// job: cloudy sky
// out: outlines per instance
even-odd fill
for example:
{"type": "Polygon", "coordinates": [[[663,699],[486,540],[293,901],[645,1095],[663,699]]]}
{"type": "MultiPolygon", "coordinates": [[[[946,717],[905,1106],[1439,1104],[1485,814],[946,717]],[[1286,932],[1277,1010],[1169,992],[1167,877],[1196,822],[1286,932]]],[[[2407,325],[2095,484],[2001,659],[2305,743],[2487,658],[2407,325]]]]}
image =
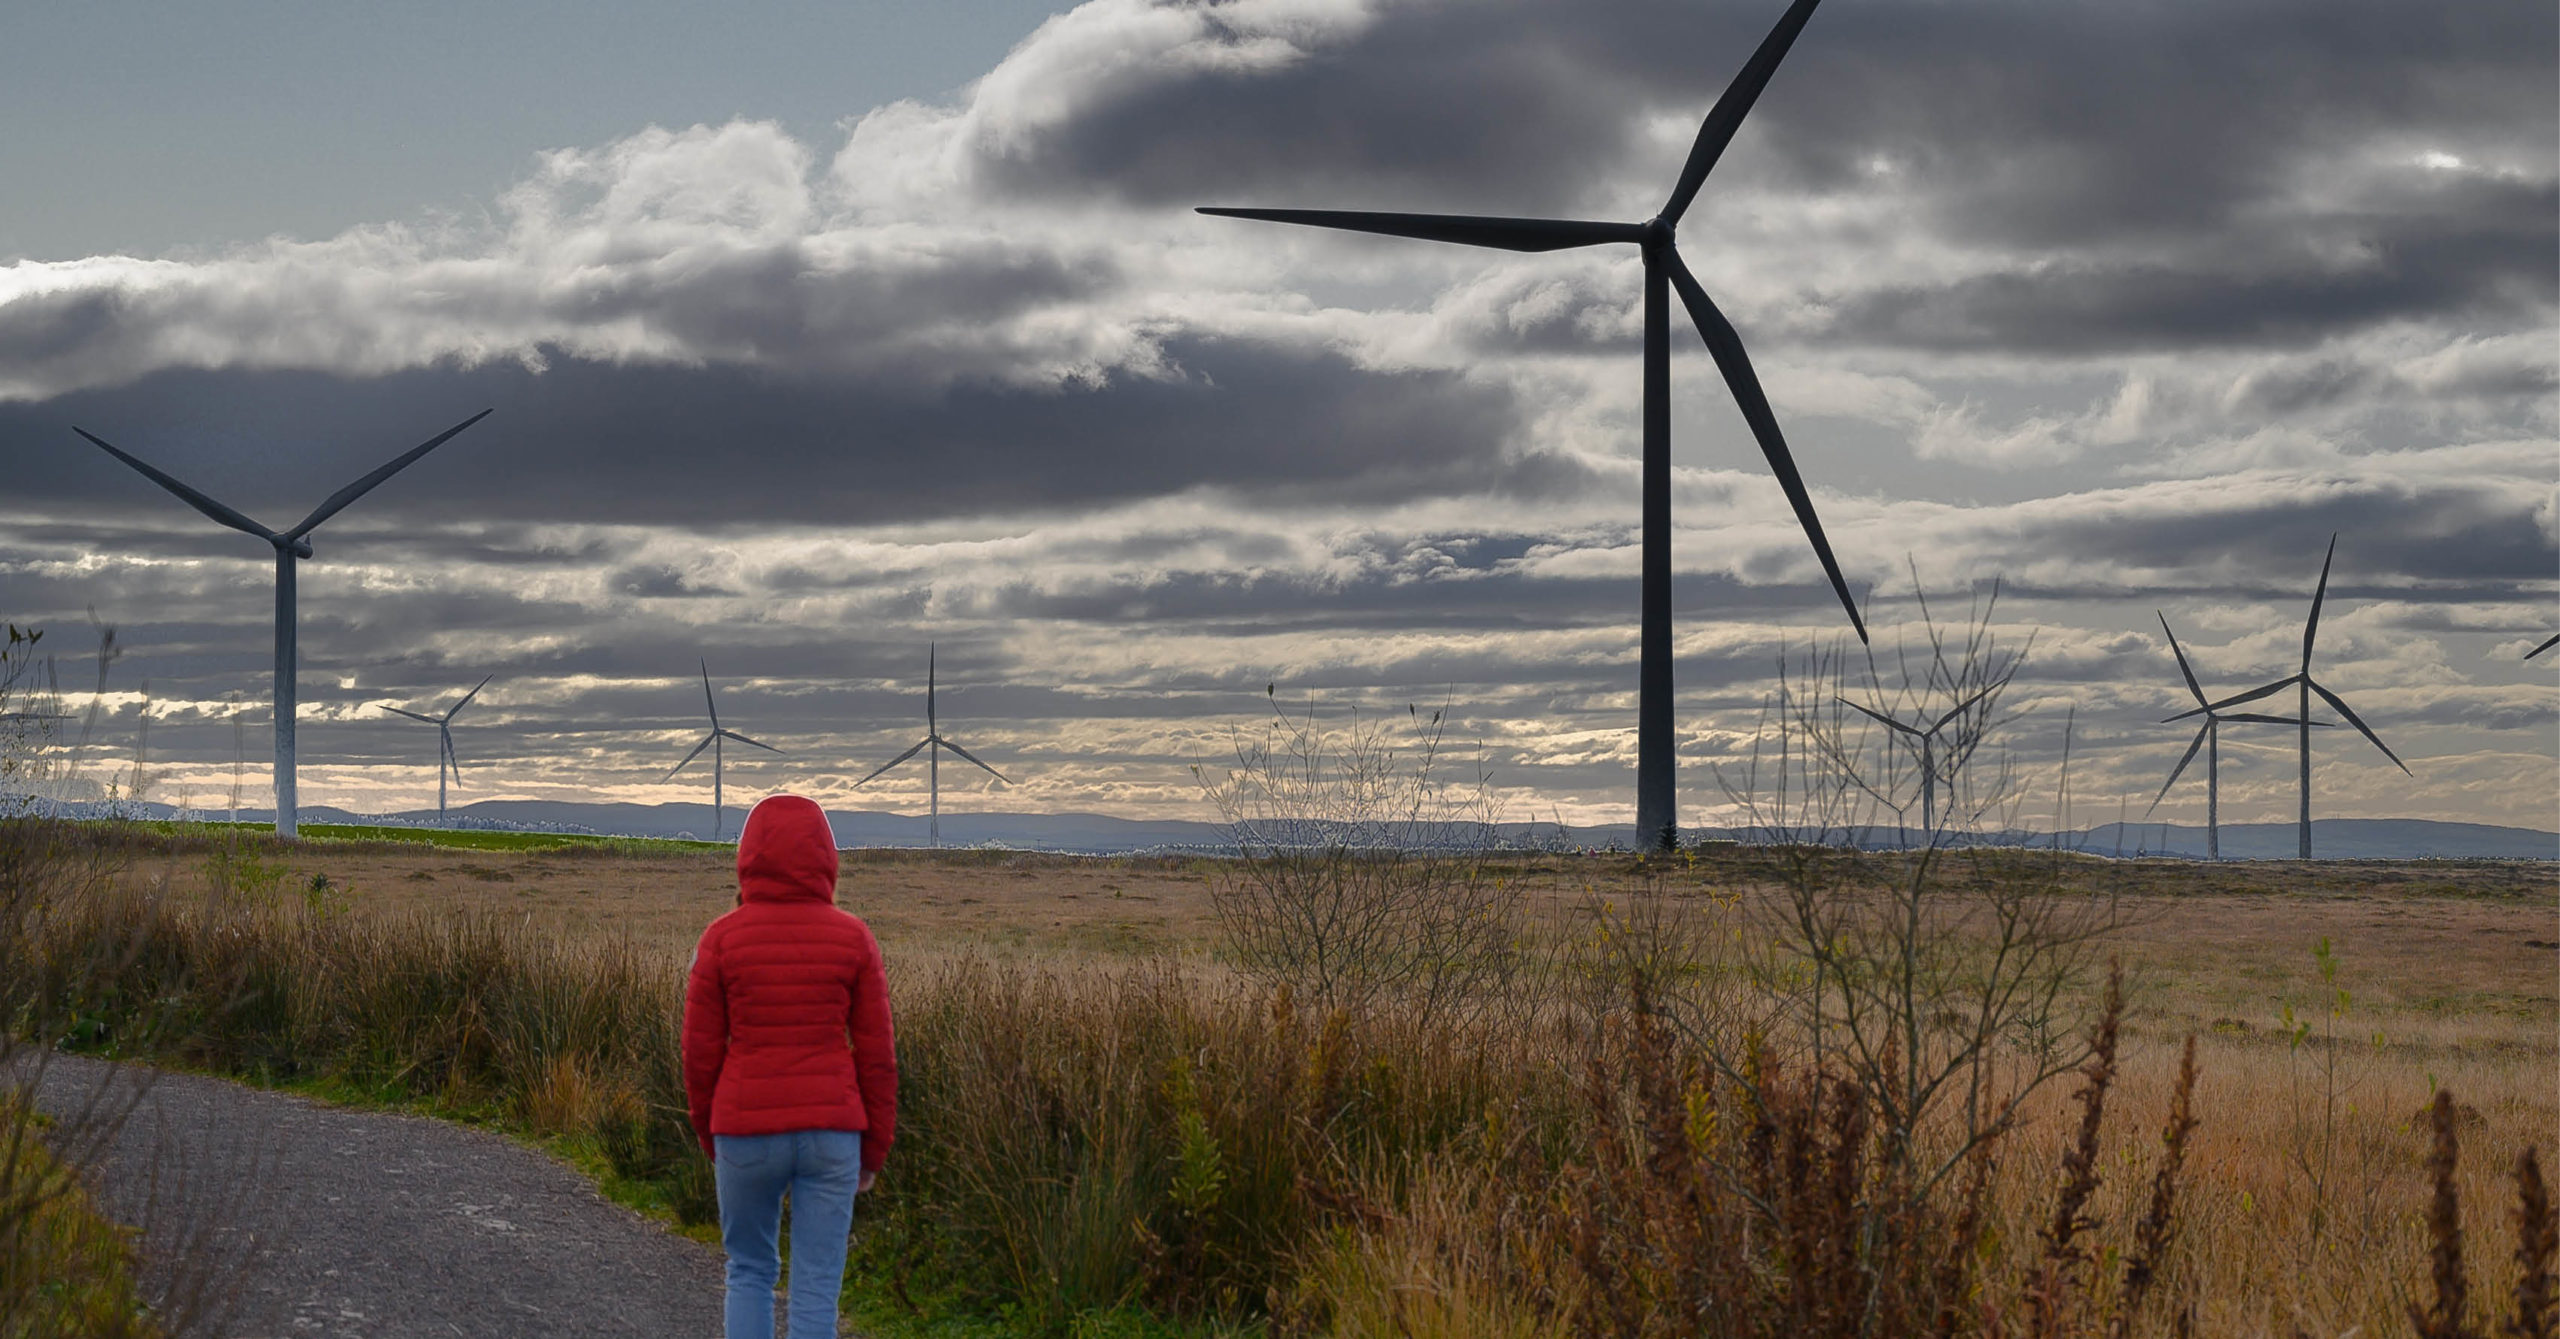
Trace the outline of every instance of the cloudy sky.
{"type": "MultiPolygon", "coordinates": [[[[119,630],[99,751],[130,749],[146,701],[156,798],[221,804],[244,751],[251,804],[263,802],[272,552],[210,523],[72,434],[79,424],[277,527],[389,456],[485,406],[496,413],[322,528],[301,577],[303,801],[377,811],[433,802],[432,733],[377,708],[435,709],[496,673],[457,731],[467,798],[696,799],[706,781],[661,778],[701,729],[697,658],[708,657],[726,723],[790,750],[731,769],[733,786],[920,808],[920,771],[850,784],[919,735],[926,642],[939,642],[947,729],[1019,783],[960,782],[951,807],[1207,817],[1190,764],[1218,762],[1279,692],[1339,716],[1445,702],[1520,817],[1623,822],[1633,810],[1639,263],[1630,248],[1519,256],[1197,217],[1198,203],[1646,217],[1661,207],[1698,120],[1779,10],[1774,0],[1264,0],[989,4],[451,5],[413,19],[307,3],[98,1],[13,20],[0,74],[0,611],[49,629],[67,684],[87,686],[88,609],[119,630]]],[[[2319,740],[2320,812],[2560,826],[2560,664],[2519,658],[2560,625],[2560,36],[2549,4],[2319,0],[1831,0],[1818,12],[1682,226],[1684,253],[1746,339],[1885,654],[1913,636],[1912,573],[1955,606],[1999,576],[2001,636],[2034,645],[2010,737],[2031,769],[2054,764],[2071,718],[2077,820],[2141,811],[2188,741],[2162,610],[2215,692],[2289,674],[2324,546],[2340,535],[2317,668],[2410,763],[2409,779],[2344,729],[2319,740]]],[[[1711,821],[1724,803],[1711,766],[1746,749],[1779,658],[1841,637],[1845,622],[1704,350],[1684,328],[1673,343],[1678,670],[1684,818],[1711,821]]],[[[2288,818],[2294,777],[2281,732],[2233,729],[2225,744],[2225,820],[2288,818]]],[[[2202,786],[2184,780],[2160,816],[2200,821],[2202,786]]]]}

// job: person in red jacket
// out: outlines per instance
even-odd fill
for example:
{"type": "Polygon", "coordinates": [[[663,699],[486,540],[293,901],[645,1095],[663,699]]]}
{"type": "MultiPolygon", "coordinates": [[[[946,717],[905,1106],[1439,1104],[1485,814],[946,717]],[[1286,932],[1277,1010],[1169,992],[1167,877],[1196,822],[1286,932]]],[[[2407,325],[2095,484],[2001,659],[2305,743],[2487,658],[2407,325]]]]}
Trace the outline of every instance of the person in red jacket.
{"type": "Polygon", "coordinates": [[[754,806],[738,841],[739,904],[706,927],[689,970],[682,1034],[683,1065],[693,1131],[714,1165],[727,1272],[725,1323],[727,1339],[772,1339],[780,1212],[787,1191],[793,1214],[787,1332],[791,1339],[833,1339],[855,1194],[870,1189],[895,1137],[897,1070],[891,1017],[878,944],[863,921],[834,905],[839,856],[822,808],[803,796],[775,795],[754,806]]]}

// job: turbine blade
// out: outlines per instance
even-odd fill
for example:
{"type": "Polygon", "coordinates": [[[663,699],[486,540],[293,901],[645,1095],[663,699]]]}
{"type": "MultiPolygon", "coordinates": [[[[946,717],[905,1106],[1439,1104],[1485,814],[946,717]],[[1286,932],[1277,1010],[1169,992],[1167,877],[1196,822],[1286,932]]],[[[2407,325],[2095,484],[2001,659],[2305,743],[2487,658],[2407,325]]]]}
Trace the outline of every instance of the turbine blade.
{"type": "Polygon", "coordinates": [[[383,704],[375,704],[382,709],[423,723],[436,724],[442,724],[437,718],[427,716],[419,713],[383,704]]]}
{"type": "Polygon", "coordinates": [[[1261,220],[1525,252],[1542,252],[1610,243],[1641,243],[1644,225],[1587,221],[1361,211],[1202,207],[1195,212],[1207,215],[1261,220]]]}
{"type": "Polygon", "coordinates": [[[2165,619],[2165,614],[2154,611],[2158,615],[2183,675],[2192,695],[2199,704],[2205,704],[2208,700],[2202,692],[2198,681],[2165,619]]]}
{"type": "Polygon", "coordinates": [[[2310,687],[2351,725],[2395,763],[2406,774],[2412,775],[2404,762],[2398,758],[2341,698],[2315,681],[2310,681],[2310,687]]]}
{"type": "Polygon", "coordinates": [[[1862,642],[1869,640],[1866,628],[1825,535],[1807,491],[1737,333],[1704,292],[1673,248],[1665,248],[1662,254],[1671,280],[1715,359],[1862,642]]]}
{"type": "MultiPolygon", "coordinates": [[[[2304,722],[2298,718],[2252,713],[2237,713],[2219,716],[2218,720],[2267,724],[2291,727],[2303,726],[2304,722]]],[[[2314,720],[2307,723],[2314,728],[2333,728],[2336,723],[2314,720]]]]}
{"type": "Polygon", "coordinates": [[[2301,681],[2303,676],[2295,674],[2262,686],[2165,719],[2172,721],[2200,714],[2218,713],[2227,708],[2263,698],[2293,686],[2301,681]]]}
{"type": "Polygon", "coordinates": [[[1932,736],[1956,720],[2002,685],[2000,682],[1988,685],[1942,716],[1937,721],[1926,733],[1932,736]]]}
{"type": "Polygon", "coordinates": [[[2524,659],[2530,660],[2560,644],[2560,634],[2556,634],[2527,653],[2524,659]]]}
{"type": "Polygon", "coordinates": [[[1009,785],[1010,781],[990,766],[957,744],[937,736],[937,742],[949,749],[962,758],[978,766],[993,776],[1009,785]]]}
{"type": "Polygon", "coordinates": [[[446,713],[444,719],[448,722],[461,711],[494,677],[494,673],[487,676],[446,713]]]}
{"type": "Polygon", "coordinates": [[[1798,0],[1784,13],[1705,118],[1671,196],[1661,212],[1665,220],[1676,225],[1803,28],[1819,0],[1798,0]]]}
{"type": "Polygon", "coordinates": [[[927,702],[929,735],[935,731],[936,702],[935,697],[936,660],[936,646],[929,642],[928,685],[928,695],[927,702]]]}
{"type": "Polygon", "coordinates": [[[284,537],[288,540],[300,539],[346,506],[449,439],[468,428],[494,410],[484,409],[380,467],[332,495],[284,537]]]}
{"type": "Polygon", "coordinates": [[[717,733],[729,739],[779,754],[783,751],[775,747],[731,730],[723,729],[717,733]]]}
{"type": "Polygon", "coordinates": [[[935,740],[929,736],[855,783],[857,787],[911,758],[935,740]]]}
{"type": "Polygon", "coordinates": [[[454,777],[458,780],[459,772],[458,756],[455,752],[449,730],[443,732],[441,747],[445,763],[449,766],[454,777]]]}
{"type": "Polygon", "coordinates": [[[2199,729],[2185,755],[2174,769],[2147,811],[2146,816],[2160,803],[2178,778],[2201,750],[2211,729],[2209,722],[2199,729]]]}
{"type": "Polygon", "coordinates": [[[2318,622],[2325,597],[2325,589],[2334,555],[2337,536],[2333,534],[2315,593],[2315,597],[2306,625],[2303,642],[2302,673],[2307,676],[2309,672],[2318,622]]]}
{"type": "Polygon", "coordinates": [[[706,706],[714,732],[719,730],[716,708],[707,674],[707,659],[701,663],[701,673],[706,699],[706,706]]]}
{"type": "Polygon", "coordinates": [[[1838,701],[1864,714],[1895,731],[1917,737],[1922,737],[1922,732],[1917,729],[1844,697],[1837,697],[1838,701]]]}
{"type": "Polygon", "coordinates": [[[82,429],[74,427],[76,433],[128,465],[216,522],[275,543],[280,538],[274,532],[237,511],[82,429]]]}
{"type": "Polygon", "coordinates": [[[708,735],[693,748],[663,779],[670,779],[713,743],[717,735],[708,735]]]}

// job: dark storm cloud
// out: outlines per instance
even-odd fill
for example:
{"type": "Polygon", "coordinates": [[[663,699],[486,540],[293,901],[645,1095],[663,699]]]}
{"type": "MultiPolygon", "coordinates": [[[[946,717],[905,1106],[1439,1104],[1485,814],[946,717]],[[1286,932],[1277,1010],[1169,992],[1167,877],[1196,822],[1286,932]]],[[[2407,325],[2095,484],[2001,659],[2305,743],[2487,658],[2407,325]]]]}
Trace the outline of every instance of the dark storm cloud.
{"type": "MultiPolygon", "coordinates": [[[[2511,600],[2517,583],[2549,579],[2560,566],[2560,549],[2535,515],[2536,500],[2527,495],[2467,487],[2457,480],[2435,488],[2378,486],[2341,487],[2298,481],[2263,489],[2236,504],[2198,513],[2161,508],[2117,517],[2083,514],[2028,520],[2016,530],[2021,556],[2062,556],[2152,572],[2208,572],[2238,578],[2239,588],[2219,587],[2225,595],[2309,593],[2332,535],[2340,540],[2333,590],[2368,583],[2384,573],[2395,591],[2427,590],[2437,599],[2511,600]]],[[[2056,598],[2121,594],[2101,588],[2059,589],[2038,585],[2035,593],[2056,598]]]]}
{"type": "MultiPolygon", "coordinates": [[[[1829,340],[2076,357],[2116,350],[2177,350],[2239,345],[2277,347],[2315,343],[2343,330],[2398,320],[2457,319],[2503,329],[2529,326],[2547,314],[2560,294],[2560,191],[2551,182],[2480,182],[2447,189],[2440,210],[2397,215],[2343,214],[2305,222],[2314,231],[2278,239],[2272,254],[2214,255],[2229,248],[2205,243],[2173,262],[2116,261],[2038,263],[1943,284],[1885,285],[1850,294],[1832,308],[1819,334],[1829,340]]],[[[2262,406],[2279,412],[2329,397],[2350,387],[2311,385],[2262,406]]]]}
{"type": "MultiPolygon", "coordinates": [[[[1314,33],[1281,15],[1295,57],[1277,66],[1251,60],[1165,60],[1107,65],[1064,86],[1072,111],[991,137],[980,149],[982,176],[1001,190],[1040,194],[1111,193],[1146,204],[1266,203],[1250,195],[1321,185],[1330,205],[1523,210],[1561,207],[1606,172],[1628,141],[1630,106],[1556,30],[1574,26],[1563,6],[1529,23],[1512,7],[1427,3],[1386,7],[1365,25],[1334,24],[1314,33]]],[[[1199,25],[1191,46],[1243,54],[1275,40],[1270,29],[1242,26],[1214,5],[1168,6],[1199,25]]],[[[1155,25],[1145,7],[1122,4],[1078,15],[1105,42],[1116,25],[1155,25]]],[[[1625,11],[1612,7],[1594,16],[1614,24],[1625,11]]]]}
{"type": "MultiPolygon", "coordinates": [[[[973,614],[1028,623],[1067,620],[1131,627],[1150,625],[1237,636],[1293,630],[1360,629],[1375,631],[1485,631],[1625,626],[1638,606],[1636,577],[1563,577],[1515,571],[1463,579],[1401,579],[1385,572],[1347,581],[1320,573],[1189,571],[1068,591],[1049,591],[1026,585],[997,590],[973,614]]],[[[1821,608],[1828,588],[1817,583],[1742,584],[1722,575],[1692,574],[1678,581],[1675,604],[1678,615],[1743,614],[1760,617],[1821,608]]]]}
{"type": "Polygon", "coordinates": [[[1572,471],[1551,460],[1516,469],[1506,457],[1519,432],[1510,392],[1440,371],[1365,372],[1337,354],[1196,338],[1167,344],[1168,377],[1128,374],[1045,389],[967,384],[939,390],[721,366],[695,368],[612,365],[554,356],[539,373],[513,364],[415,370],[365,380],[308,373],[163,372],[117,389],[0,406],[0,456],[9,460],[17,505],[136,513],[141,506],[182,506],[69,432],[77,423],[281,529],[333,488],[467,412],[493,404],[497,413],[364,501],[367,515],[751,527],[762,522],[886,523],[965,515],[1051,511],[1218,486],[1268,502],[1367,501],[1569,483],[1572,471]]]}
{"type": "Polygon", "coordinates": [[[1770,101],[1761,124],[1788,170],[1807,186],[1849,188],[1878,157],[1926,183],[1937,227],[1971,241],[2036,249],[2115,239],[2178,239],[2221,234],[2272,204],[2298,220],[2319,207],[2292,201],[2305,168],[2340,169],[2331,156],[2378,138],[2418,149],[2516,151],[2524,168],[2547,171],[2556,128],[2545,114],[2560,83],[2549,56],[2560,29],[2547,5],[2422,6],[2387,0],[2236,0],[2230,3],[1987,1],[1941,5],[1828,5],[1783,72],[1822,94],[1770,101]]]}
{"type": "MultiPolygon", "coordinates": [[[[2300,155],[2390,130],[2545,146],[2554,138],[2545,109],[2557,85],[2549,54],[2560,32],[2547,5],[2412,6],[2391,0],[2239,0],[2235,3],[2100,3],[2095,0],[1972,0],[1926,5],[1836,0],[1819,10],[1755,109],[1747,131],[1797,184],[1848,190],[1880,155],[1938,184],[1937,204],[1963,234],[2030,245],[2219,227],[2278,188],[2300,155]]],[[[1783,9],[1778,3],[1505,3],[1385,5],[1368,27],[1303,36],[1290,24],[1242,31],[1212,6],[1173,6],[1200,19],[1203,45],[1233,47],[1283,31],[1300,49],[1290,62],[1167,60],[1108,67],[1067,90],[1073,110],[986,150],[999,180],[1047,189],[1115,191],[1155,203],[1211,202],[1201,193],[1326,184],[1362,206],[1390,186],[1423,192],[1405,208],[1502,201],[1552,208],[1624,164],[1633,113],[1711,102],[1783,9]]]]}
{"type": "MultiPolygon", "coordinates": [[[[2382,321],[2447,317],[2509,325],[2539,321],[2560,297],[2553,179],[2556,23],[2549,5],[2423,6],[2391,0],[2260,0],[2191,4],[1972,0],[1922,6],[1836,0],[1819,11],[1760,102],[1707,199],[1722,185],[1845,197],[1889,193],[1897,225],[1953,246],[2009,257],[1989,272],[1831,293],[1820,338],[2040,354],[2223,344],[2295,345],[2382,321]],[[2422,170],[2422,151],[2477,160],[2461,170],[2422,170]]],[[[1066,68],[1051,91],[1068,109],[1012,120],[978,138],[983,178],[1016,194],[1109,194],[1152,206],[1223,203],[1536,213],[1603,212],[1632,171],[1658,171],[1666,190],[1678,161],[1633,134],[1643,113],[1703,108],[1778,14],[1778,4],[1411,3],[1385,7],[1364,27],[1269,18],[1246,29],[1213,6],[1172,6],[1198,27],[1192,46],[1238,54],[1281,41],[1291,60],[1169,58],[1066,68]]],[[[1510,334],[1526,347],[1584,345],[1595,336],[1568,313],[1510,334]]],[[[1095,28],[1155,29],[1163,11],[1123,4],[1079,15],[1095,28]]]]}

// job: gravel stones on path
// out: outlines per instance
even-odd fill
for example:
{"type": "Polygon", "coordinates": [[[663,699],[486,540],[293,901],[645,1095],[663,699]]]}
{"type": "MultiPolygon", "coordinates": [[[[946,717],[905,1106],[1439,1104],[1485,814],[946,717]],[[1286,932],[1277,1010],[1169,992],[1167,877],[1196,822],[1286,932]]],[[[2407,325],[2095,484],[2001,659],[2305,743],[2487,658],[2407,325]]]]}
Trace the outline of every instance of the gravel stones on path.
{"type": "Polygon", "coordinates": [[[676,1235],[603,1197],[577,1171],[499,1135],[412,1116],[343,1108],[205,1077],[126,1068],[60,1055],[45,1057],[38,1102],[66,1123],[97,1107],[129,1111],[94,1169],[103,1209],[141,1230],[153,1277],[146,1283],[166,1306],[209,1308],[221,1317],[217,1332],[252,1339],[403,1339],[413,1336],[525,1339],[598,1336],[711,1337],[721,1333],[722,1262],[718,1250],[676,1235]]]}

